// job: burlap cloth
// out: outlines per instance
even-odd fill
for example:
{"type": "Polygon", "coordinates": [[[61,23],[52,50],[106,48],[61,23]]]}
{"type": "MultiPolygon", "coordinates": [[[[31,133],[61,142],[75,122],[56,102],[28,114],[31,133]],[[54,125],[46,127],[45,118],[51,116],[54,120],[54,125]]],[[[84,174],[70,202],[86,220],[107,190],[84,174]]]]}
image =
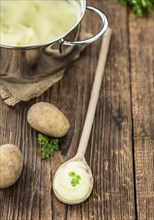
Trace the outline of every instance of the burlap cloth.
{"type": "MultiPolygon", "coordinates": [[[[28,101],[33,98],[37,97],[41,95],[46,91],[52,86],[56,83],[63,78],[64,72],[68,71],[67,70],[67,68],[70,63],[64,68],[64,69],[56,73],[40,79],[42,80],[37,82],[20,84],[20,83],[11,82],[0,79],[0,95],[1,97],[8,106],[14,106],[21,101],[28,101]]],[[[75,57],[71,60],[73,61],[79,58],[81,51],[86,47],[84,46],[80,47],[76,47],[76,52],[75,57]]],[[[91,34],[86,33],[82,33],[80,37],[80,39],[84,39],[91,36],[91,34]]]]}

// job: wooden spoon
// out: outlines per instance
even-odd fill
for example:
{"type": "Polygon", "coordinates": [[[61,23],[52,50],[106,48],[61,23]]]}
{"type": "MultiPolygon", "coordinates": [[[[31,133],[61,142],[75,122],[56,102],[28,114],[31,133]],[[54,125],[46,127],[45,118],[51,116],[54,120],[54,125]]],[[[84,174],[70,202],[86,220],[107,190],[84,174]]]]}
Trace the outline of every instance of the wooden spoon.
{"type": "Polygon", "coordinates": [[[91,170],[87,163],[85,159],[85,154],[87,147],[91,131],[95,113],[102,81],[103,73],[104,73],[105,65],[107,57],[112,32],[111,28],[108,28],[103,37],[100,52],[99,58],[97,66],[94,80],[90,99],[86,117],[82,133],[80,140],[78,149],[76,155],[71,159],[66,162],[59,167],[54,176],[53,183],[53,190],[57,198],[62,202],[68,204],[75,205],[73,204],[78,204],[84,201],[90,196],[93,186],[93,179],[91,170]],[[79,161],[85,165],[86,167],[86,172],[89,174],[90,178],[90,184],[89,189],[87,195],[83,198],[76,200],[66,200],[66,198],[63,198],[57,190],[55,186],[55,181],[59,174],[62,168],[63,169],[69,163],[73,162],[74,161],[79,161]]]}

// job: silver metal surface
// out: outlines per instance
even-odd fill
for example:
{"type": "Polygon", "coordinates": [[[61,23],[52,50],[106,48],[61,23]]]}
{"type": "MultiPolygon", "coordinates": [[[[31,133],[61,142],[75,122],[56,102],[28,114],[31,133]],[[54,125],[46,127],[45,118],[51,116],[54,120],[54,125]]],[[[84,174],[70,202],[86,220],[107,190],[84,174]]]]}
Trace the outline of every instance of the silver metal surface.
{"type": "Polygon", "coordinates": [[[108,20],[105,14],[100,10],[96,8],[91,6],[87,6],[86,9],[96,12],[101,18],[103,23],[102,27],[99,32],[92,37],[86,40],[77,41],[71,42],[69,40],[69,42],[62,39],[61,40],[64,46],[65,45],[69,45],[67,46],[76,45],[83,45],[91,43],[95,41],[101,36],[104,34],[108,27],[108,20]]]}

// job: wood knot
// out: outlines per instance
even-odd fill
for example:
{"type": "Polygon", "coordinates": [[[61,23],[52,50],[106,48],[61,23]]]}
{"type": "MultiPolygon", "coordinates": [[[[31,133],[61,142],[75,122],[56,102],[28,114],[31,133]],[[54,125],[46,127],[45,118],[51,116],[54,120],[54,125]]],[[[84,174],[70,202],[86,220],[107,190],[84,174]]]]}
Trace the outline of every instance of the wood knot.
{"type": "Polygon", "coordinates": [[[113,116],[114,121],[118,124],[121,124],[123,122],[124,118],[125,117],[119,116],[113,116]]]}

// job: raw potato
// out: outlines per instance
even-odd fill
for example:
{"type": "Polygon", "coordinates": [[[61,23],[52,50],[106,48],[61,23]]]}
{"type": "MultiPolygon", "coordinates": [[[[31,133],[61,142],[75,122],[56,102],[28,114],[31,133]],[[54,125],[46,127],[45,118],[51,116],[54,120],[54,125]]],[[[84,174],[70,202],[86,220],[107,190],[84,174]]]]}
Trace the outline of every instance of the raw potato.
{"type": "Polygon", "coordinates": [[[12,185],[16,182],[20,175],[22,170],[23,164],[23,158],[21,153],[19,149],[19,148],[14,145],[10,144],[0,145],[0,188],[6,188],[12,185]]]}
{"type": "Polygon", "coordinates": [[[70,124],[68,120],[64,114],[55,106],[49,103],[44,102],[40,102],[35,104],[29,109],[27,116],[28,123],[29,123],[31,127],[44,134],[49,136],[56,137],[61,137],[65,136],[68,131],[70,127],[70,124]]]}

